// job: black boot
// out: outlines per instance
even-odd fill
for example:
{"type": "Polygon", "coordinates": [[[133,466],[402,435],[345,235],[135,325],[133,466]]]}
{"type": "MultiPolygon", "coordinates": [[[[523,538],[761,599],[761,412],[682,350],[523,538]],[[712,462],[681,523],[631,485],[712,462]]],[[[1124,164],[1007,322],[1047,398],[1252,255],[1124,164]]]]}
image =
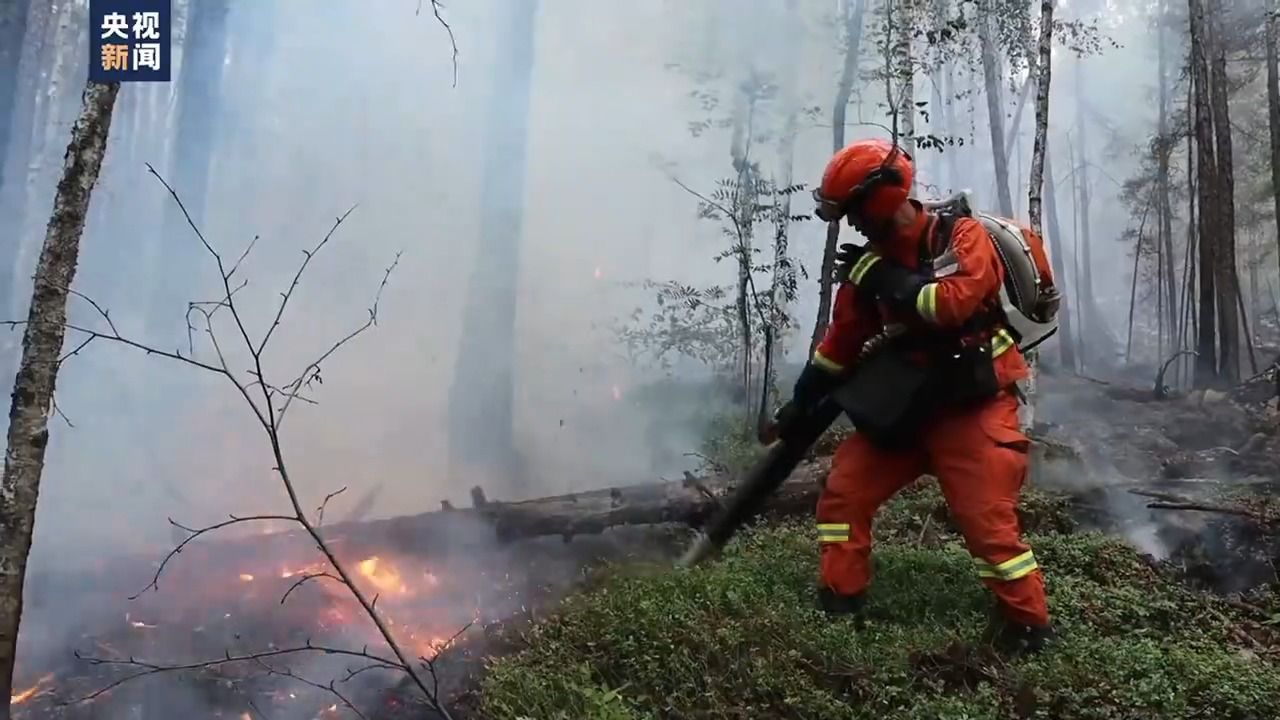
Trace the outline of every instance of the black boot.
{"type": "Polygon", "coordinates": [[[1012,622],[997,613],[992,618],[983,636],[984,641],[1002,652],[1014,655],[1029,655],[1039,653],[1056,638],[1056,633],[1051,625],[1033,626],[1012,622]]]}
{"type": "Polygon", "coordinates": [[[865,606],[865,596],[861,593],[850,595],[840,594],[827,587],[822,587],[818,589],[817,600],[818,608],[829,615],[838,616],[861,616],[865,606]]]}

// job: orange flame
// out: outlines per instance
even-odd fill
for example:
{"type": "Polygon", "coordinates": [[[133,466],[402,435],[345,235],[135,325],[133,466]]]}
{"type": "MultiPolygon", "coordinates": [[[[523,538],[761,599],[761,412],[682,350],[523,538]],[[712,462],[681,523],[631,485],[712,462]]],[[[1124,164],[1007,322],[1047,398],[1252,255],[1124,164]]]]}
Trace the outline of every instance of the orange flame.
{"type": "Polygon", "coordinates": [[[360,562],[358,566],[359,572],[367,579],[381,592],[385,594],[407,594],[409,590],[397,569],[389,563],[385,563],[377,556],[372,556],[360,562]]]}
{"type": "Polygon", "coordinates": [[[252,574],[246,573],[242,573],[238,576],[240,580],[246,582],[252,582],[256,577],[252,574]]]}
{"type": "Polygon", "coordinates": [[[54,673],[48,673],[38,679],[35,685],[11,695],[11,704],[14,705],[23,703],[37,696],[46,692],[51,688],[45,687],[54,677],[54,673]]]}

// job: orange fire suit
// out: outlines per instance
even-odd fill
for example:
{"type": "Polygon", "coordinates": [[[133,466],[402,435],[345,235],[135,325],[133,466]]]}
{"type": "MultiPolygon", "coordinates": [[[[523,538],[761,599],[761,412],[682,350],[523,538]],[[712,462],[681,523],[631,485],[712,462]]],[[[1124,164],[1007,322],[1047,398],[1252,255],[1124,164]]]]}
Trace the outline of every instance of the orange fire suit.
{"type": "MultiPolygon", "coordinates": [[[[1020,624],[1041,627],[1049,623],[1042,575],[1031,548],[1022,540],[1015,508],[1027,472],[1029,441],[1019,428],[1014,383],[1028,376],[1028,367],[1007,330],[997,326],[980,334],[977,341],[989,342],[1000,394],[975,406],[941,410],[926,421],[915,444],[904,450],[885,450],[856,432],[839,446],[816,510],[821,551],[820,572],[823,584],[841,595],[859,595],[870,583],[871,524],[880,506],[923,473],[936,475],[951,513],[974,560],[978,575],[993,592],[1006,619],[1020,624]]],[[[998,299],[1004,271],[985,229],[972,217],[955,220],[944,267],[921,268],[920,242],[937,249],[946,243],[935,231],[937,220],[917,204],[917,219],[912,226],[899,229],[888,242],[878,242],[855,264],[836,292],[832,321],[813,358],[814,364],[838,374],[855,362],[863,343],[889,323],[902,323],[915,330],[956,328],[998,299]],[[913,314],[880,305],[858,290],[855,282],[870,264],[887,259],[931,278],[918,293],[913,314]]]]}

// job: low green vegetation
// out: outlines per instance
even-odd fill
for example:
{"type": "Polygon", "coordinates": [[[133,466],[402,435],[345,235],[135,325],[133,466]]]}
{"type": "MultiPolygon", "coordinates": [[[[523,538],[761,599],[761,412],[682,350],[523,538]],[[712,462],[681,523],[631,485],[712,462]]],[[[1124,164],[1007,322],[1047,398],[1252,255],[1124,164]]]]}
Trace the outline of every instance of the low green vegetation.
{"type": "Polygon", "coordinates": [[[973,574],[970,559],[948,526],[940,497],[930,483],[907,490],[887,508],[877,528],[876,574],[866,626],[823,617],[812,604],[817,550],[807,521],[757,528],[736,538],[721,561],[691,570],[615,567],[528,634],[522,651],[494,661],[483,685],[484,716],[498,719],[535,718],[893,718],[1106,720],[1124,718],[1256,720],[1280,717],[1280,639],[1265,619],[1277,606],[1266,600],[1248,617],[1233,603],[1195,592],[1118,541],[1095,534],[1073,534],[1063,501],[1037,494],[1027,496],[1022,513],[1046,576],[1060,639],[1053,648],[1033,658],[1006,659],[978,642],[989,611],[988,596],[973,574]]]}

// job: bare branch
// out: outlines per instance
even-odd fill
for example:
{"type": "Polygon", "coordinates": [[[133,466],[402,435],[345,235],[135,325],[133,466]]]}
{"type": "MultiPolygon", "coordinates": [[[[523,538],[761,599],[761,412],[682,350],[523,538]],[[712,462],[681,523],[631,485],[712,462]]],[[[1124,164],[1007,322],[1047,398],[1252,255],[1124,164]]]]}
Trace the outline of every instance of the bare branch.
{"type": "Polygon", "coordinates": [[[362,719],[367,720],[366,716],[340,691],[335,687],[335,683],[331,680],[328,684],[319,683],[305,678],[297,674],[290,668],[281,669],[267,663],[260,659],[256,658],[252,661],[261,667],[270,675],[275,675],[292,679],[301,683],[332,694],[354,714],[362,719]]]}
{"type": "MultiPolygon", "coordinates": [[[[444,6],[440,0],[431,0],[431,8],[436,20],[446,31],[450,42],[452,53],[453,85],[456,89],[458,74],[458,59],[459,53],[454,32],[450,24],[443,18],[442,13],[444,6]]],[[[418,0],[417,8],[414,15],[420,15],[422,8],[422,0],[418,0]]]]}
{"type": "Polygon", "coordinates": [[[327,506],[328,502],[348,489],[345,485],[343,487],[326,495],[320,506],[317,508],[317,517],[316,526],[318,527],[323,525],[324,513],[327,506]]]}
{"type": "Polygon", "coordinates": [[[152,675],[215,668],[234,663],[259,661],[270,658],[312,653],[355,657],[373,661],[391,667],[404,669],[402,665],[393,660],[369,653],[367,649],[355,650],[314,645],[308,641],[305,645],[290,648],[274,649],[239,655],[233,655],[228,651],[223,657],[182,664],[158,664],[135,659],[107,658],[82,655],[78,650],[74,654],[76,658],[96,666],[117,666],[139,668],[138,672],[129,674],[84,696],[61,703],[66,705],[83,703],[97,698],[130,681],[152,675]]]}
{"type": "Polygon", "coordinates": [[[332,227],[313,249],[309,251],[304,250],[304,260],[299,266],[288,288],[282,295],[282,301],[272,322],[257,347],[253,350],[255,357],[261,354],[280,323],[285,310],[304,273],[313,257],[329,242],[334,233],[356,207],[355,204],[336,219],[332,227]]]}
{"type": "Polygon", "coordinates": [[[318,572],[305,574],[292,584],[281,597],[280,604],[284,604],[291,593],[306,582],[313,579],[322,578],[328,578],[342,583],[342,579],[328,572],[318,572]]]}
{"type": "Polygon", "coordinates": [[[261,236],[255,235],[252,241],[248,245],[244,251],[234,264],[227,274],[228,279],[234,276],[239,267],[255,246],[260,237],[261,236]]]}
{"type": "Polygon", "coordinates": [[[62,363],[63,363],[72,356],[76,355],[93,341],[94,337],[88,337],[75,348],[62,357],[56,362],[59,369],[62,363]]]}
{"type": "Polygon", "coordinates": [[[190,543],[199,537],[210,532],[238,524],[251,522],[266,521],[296,521],[295,517],[280,515],[255,515],[242,517],[232,516],[227,520],[201,528],[195,529],[187,527],[170,518],[168,520],[171,525],[189,533],[189,536],[171,550],[162,560],[149,584],[129,599],[133,601],[149,590],[158,590],[158,580],[169,562],[190,543]]]}
{"type": "Polygon", "coordinates": [[[51,408],[66,424],[70,428],[74,428],[75,426],[66,414],[62,411],[57,402],[56,395],[51,398],[51,408]]]}
{"type": "MultiPolygon", "coordinates": [[[[380,301],[391,274],[398,265],[400,252],[384,273],[364,323],[331,346],[313,362],[283,391],[267,380],[261,357],[311,259],[324,247],[355,206],[339,217],[326,235],[305,257],[289,286],[271,324],[257,344],[250,337],[234,298],[247,281],[234,288],[230,280],[252,247],[253,242],[228,271],[220,255],[195,224],[174,189],[148,164],[148,170],[162,183],[177,204],[194,233],[216,263],[223,286],[223,298],[217,301],[188,303],[187,317],[192,356],[183,356],[180,351],[165,352],[120,335],[105,309],[86,297],[111,328],[111,334],[70,325],[64,327],[88,336],[77,351],[96,338],[105,338],[143,351],[179,361],[226,377],[253,410],[270,443],[276,471],[287,494],[293,515],[273,514],[239,516],[194,530],[169,519],[169,523],[189,534],[161,560],[149,585],[130,599],[136,599],[148,590],[158,588],[158,581],[169,562],[199,536],[233,525],[258,521],[281,521],[298,523],[313,541],[334,572],[310,573],[294,583],[280,600],[283,604],[292,591],[310,579],[328,577],[344,585],[364,611],[396,658],[385,658],[361,652],[311,646],[257,653],[182,665],[158,665],[135,660],[87,659],[98,664],[132,665],[142,670],[116,681],[84,698],[94,698],[132,679],[168,671],[215,667],[226,663],[251,661],[340,696],[331,683],[326,686],[269,666],[261,660],[297,652],[312,651],[356,656],[371,660],[385,668],[403,671],[422,693],[429,706],[444,720],[452,718],[438,698],[439,685],[433,665],[428,665],[433,681],[427,684],[376,609],[377,595],[370,601],[318,531],[327,502],[342,491],[331,493],[321,504],[315,526],[309,521],[287,468],[280,437],[280,425],[286,410],[304,387],[320,380],[320,365],[345,344],[377,323],[380,301]],[[212,322],[213,315],[223,308],[229,310],[252,361],[250,382],[243,382],[231,370],[212,322]],[[200,314],[219,364],[194,360],[192,312],[200,314]],[[255,387],[261,390],[264,406],[260,406],[249,393],[255,387]],[[287,396],[277,413],[272,399],[279,395],[287,396]]],[[[26,322],[4,321],[13,328],[26,322]]]]}
{"type": "Polygon", "coordinates": [[[344,345],[376,324],[380,300],[383,292],[387,286],[391,274],[398,265],[402,252],[397,252],[391,265],[387,267],[375,295],[373,303],[368,312],[369,317],[366,322],[336,342],[313,362],[289,385],[285,400],[280,409],[276,424],[278,430],[290,405],[303,387],[319,377],[320,366],[335,352],[344,345]]]}

